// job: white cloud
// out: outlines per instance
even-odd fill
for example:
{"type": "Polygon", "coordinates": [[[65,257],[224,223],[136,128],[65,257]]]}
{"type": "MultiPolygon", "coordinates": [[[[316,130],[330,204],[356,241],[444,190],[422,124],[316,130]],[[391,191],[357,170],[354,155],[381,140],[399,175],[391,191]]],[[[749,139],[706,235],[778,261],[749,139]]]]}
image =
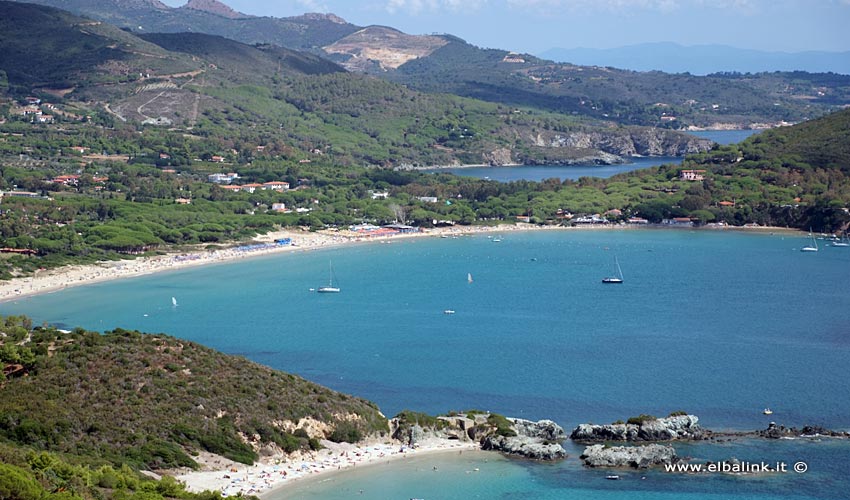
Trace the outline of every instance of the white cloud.
{"type": "Polygon", "coordinates": [[[759,0],[505,0],[508,5],[515,8],[528,9],[545,9],[556,8],[570,10],[601,11],[647,10],[665,12],[698,7],[708,7],[720,9],[751,10],[759,0]]]}
{"type": "Polygon", "coordinates": [[[460,12],[469,12],[478,10],[490,1],[488,0],[387,0],[386,5],[386,10],[391,13],[404,12],[415,14],[426,12],[437,12],[441,11],[460,12]]]}
{"type": "Polygon", "coordinates": [[[329,12],[330,10],[326,4],[320,1],[316,0],[297,0],[300,5],[305,9],[310,12],[329,12]]]}

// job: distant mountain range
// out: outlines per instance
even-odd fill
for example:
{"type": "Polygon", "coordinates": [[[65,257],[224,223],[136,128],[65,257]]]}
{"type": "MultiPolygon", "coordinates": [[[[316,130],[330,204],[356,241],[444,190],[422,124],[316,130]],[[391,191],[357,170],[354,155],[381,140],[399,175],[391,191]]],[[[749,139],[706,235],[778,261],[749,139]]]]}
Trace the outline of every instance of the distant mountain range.
{"type": "MultiPolygon", "coordinates": [[[[426,93],[453,94],[517,108],[528,108],[619,123],[677,129],[690,127],[713,128],[761,127],[813,118],[850,104],[850,75],[796,72],[701,76],[609,69],[594,60],[586,65],[564,64],[502,49],[481,49],[451,35],[424,36],[406,34],[388,26],[356,26],[332,14],[308,14],[285,18],[245,16],[217,0],[193,0],[175,9],[155,0],[30,0],[35,3],[65,9],[77,15],[113,24],[132,34],[189,33],[214,35],[264,49],[267,58],[273,45],[310,53],[357,73],[366,73],[426,93]]],[[[305,66],[294,69],[307,74],[338,71],[308,58],[305,66]]],[[[230,83],[248,78],[252,70],[242,64],[229,64],[232,71],[230,83]]],[[[698,60],[709,56],[664,56],[660,50],[644,50],[660,60],[698,60]]],[[[22,73],[30,71],[19,63],[24,60],[12,52],[9,64],[22,73]]],[[[189,40],[160,39],[156,42],[198,44],[201,37],[189,40]]],[[[193,47],[196,58],[203,47],[193,47]]],[[[139,55],[129,50],[124,57],[139,55]]],[[[226,47],[218,41],[213,42],[219,48],[226,47]]],[[[133,71],[137,74],[159,72],[133,71]]],[[[235,51],[248,53],[244,47],[235,51]]],[[[40,81],[32,77],[23,81],[40,81]]]]}
{"type": "Polygon", "coordinates": [[[249,44],[268,43],[299,50],[321,51],[321,47],[332,43],[360,29],[333,14],[312,14],[283,18],[250,16],[239,12],[216,0],[192,0],[180,7],[172,8],[156,0],[26,0],[26,2],[62,9],[77,15],[99,20],[138,33],[175,33],[190,32],[212,34],[249,44]]]}
{"type": "Polygon", "coordinates": [[[575,48],[571,49],[553,48],[538,55],[543,58],[565,63],[611,67],[636,71],[660,71],[668,73],[689,73],[693,75],[704,75],[727,72],[753,73],[783,71],[802,71],[816,73],[834,73],[850,75],[850,52],[835,52],[813,51],[792,53],[751,50],[722,45],[683,46],[675,43],[663,42],[641,44],[608,49],[575,48]]]}

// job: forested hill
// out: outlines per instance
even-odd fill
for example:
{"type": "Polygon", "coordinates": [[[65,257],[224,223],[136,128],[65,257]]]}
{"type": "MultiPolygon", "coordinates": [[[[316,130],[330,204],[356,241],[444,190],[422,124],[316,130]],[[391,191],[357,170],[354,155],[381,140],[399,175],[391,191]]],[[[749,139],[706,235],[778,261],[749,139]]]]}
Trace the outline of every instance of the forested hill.
{"type": "Polygon", "coordinates": [[[838,169],[850,175],[850,108],[818,119],[802,123],[795,126],[763,133],[747,142],[758,146],[759,154],[764,158],[773,160],[780,159],[793,159],[816,167],[838,169]]]}
{"type": "Polygon", "coordinates": [[[386,420],[374,404],[361,399],[341,394],[294,376],[266,368],[242,358],[225,355],[199,345],[170,337],[119,330],[104,335],[78,329],[67,334],[48,327],[32,330],[27,318],[11,317],[0,323],[0,365],[7,367],[8,378],[0,375],[0,441],[34,449],[142,468],[195,467],[191,455],[202,449],[245,463],[253,463],[262,448],[291,450],[316,448],[320,439],[355,442],[365,436],[388,430],[386,420]]]}
{"type": "Polygon", "coordinates": [[[791,73],[731,74],[702,76],[630,71],[604,67],[554,63],[526,54],[515,54],[505,50],[481,49],[454,37],[445,37],[449,42],[427,56],[413,60],[385,73],[384,77],[426,92],[446,92],[509,105],[527,106],[612,120],[621,123],[651,125],[677,128],[691,125],[707,127],[717,124],[746,126],[756,123],[796,122],[816,117],[850,103],[850,75],[791,73]]]}
{"type": "Polygon", "coordinates": [[[850,227],[850,108],[824,117],[794,126],[765,131],[738,144],[717,146],[709,152],[689,156],[677,170],[663,167],[615,177],[609,181],[609,188],[626,181],[633,185],[638,178],[643,183],[675,178],[681,169],[703,170],[705,178],[703,182],[685,182],[677,192],[666,200],[657,199],[636,207],[644,216],[651,219],[673,216],[689,216],[705,221],[722,221],[734,224],[753,222],[766,225],[811,228],[817,231],[842,232],[850,227]]]}
{"type": "Polygon", "coordinates": [[[338,65],[314,55],[269,45],[254,46],[216,36],[195,33],[135,35],[97,21],[86,20],[45,6],[0,1],[4,25],[14,29],[0,31],[0,44],[12,48],[0,58],[0,76],[6,72],[11,103],[0,102],[0,112],[12,121],[49,123],[64,120],[70,113],[25,107],[27,96],[35,96],[52,105],[59,103],[74,108],[73,114],[110,128],[124,123],[179,128],[208,143],[196,158],[220,156],[227,150],[247,163],[254,154],[274,142],[276,153],[286,153],[287,159],[332,151],[338,162],[386,166],[530,162],[568,163],[578,161],[618,162],[620,155],[677,155],[706,149],[707,142],[666,129],[616,128],[600,121],[529,110],[511,109],[449,95],[431,95],[413,91],[401,85],[343,71],[338,65]],[[49,113],[49,121],[36,117],[49,113]]]}
{"type": "Polygon", "coordinates": [[[218,35],[250,44],[259,43],[268,43],[299,50],[316,50],[361,29],[334,15],[312,14],[285,18],[221,15],[224,10],[189,8],[171,8],[156,0],[27,0],[27,2],[64,9],[75,14],[102,21],[138,32],[149,33],[173,33],[192,32],[218,35]]]}
{"type": "Polygon", "coordinates": [[[77,17],[59,9],[2,1],[0,8],[0,70],[5,72],[12,92],[28,94],[35,88],[65,89],[138,80],[143,73],[164,74],[184,73],[200,70],[201,64],[182,54],[169,52],[154,44],[146,42],[109,24],[77,17]]]}
{"type": "Polygon", "coordinates": [[[311,75],[345,72],[343,68],[328,60],[309,53],[296,51],[272,45],[260,45],[254,46],[231,40],[220,36],[194,33],[157,33],[153,34],[140,34],[139,38],[157,45],[170,52],[191,54],[215,64],[220,68],[226,68],[231,73],[228,78],[232,82],[259,81],[258,77],[279,74],[293,73],[311,75]]]}
{"type": "Polygon", "coordinates": [[[725,126],[741,127],[802,121],[824,115],[850,103],[850,76],[799,72],[745,74],[728,73],[705,76],[629,71],[606,67],[557,63],[526,54],[514,54],[508,46],[501,49],[481,49],[451,35],[435,36],[408,35],[389,28],[374,26],[363,28],[351,24],[332,14],[309,14],[287,18],[234,16],[225,5],[202,10],[194,8],[170,8],[156,1],[126,0],[36,0],[41,4],[54,6],[120,26],[139,33],[164,32],[188,32],[214,34],[249,44],[268,43],[299,50],[306,50],[341,63],[350,70],[370,72],[380,78],[392,80],[424,92],[450,93],[512,106],[531,107],[550,112],[571,113],[620,123],[675,128],[725,126]]]}

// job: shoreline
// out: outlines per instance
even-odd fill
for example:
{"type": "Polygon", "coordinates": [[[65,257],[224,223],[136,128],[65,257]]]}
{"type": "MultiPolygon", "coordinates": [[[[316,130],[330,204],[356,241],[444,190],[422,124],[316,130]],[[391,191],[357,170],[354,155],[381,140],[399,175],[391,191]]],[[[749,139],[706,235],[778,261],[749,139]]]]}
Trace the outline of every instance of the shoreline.
{"type": "Polygon", "coordinates": [[[256,495],[264,499],[294,484],[303,484],[314,481],[324,480],[333,475],[355,469],[388,463],[409,458],[433,455],[462,453],[466,451],[481,451],[477,443],[445,439],[432,438],[413,448],[384,440],[361,444],[337,443],[322,440],[323,450],[309,452],[297,452],[291,455],[281,453],[264,458],[252,465],[235,463],[216,455],[202,453],[197,460],[202,466],[201,470],[188,472],[172,471],[165,472],[186,485],[188,492],[219,491],[223,496],[256,495]]]}
{"type": "Polygon", "coordinates": [[[612,224],[604,225],[585,225],[573,227],[555,226],[541,226],[525,223],[515,223],[490,226],[455,226],[442,228],[424,229],[417,233],[382,235],[360,234],[346,230],[337,232],[325,231],[314,232],[286,229],[257,236],[249,243],[211,251],[205,250],[172,251],[162,255],[140,257],[132,260],[102,261],[95,264],[75,265],[43,271],[36,271],[33,275],[0,282],[0,303],[12,302],[24,298],[63,290],[68,288],[189,268],[198,266],[233,262],[244,259],[283,253],[295,253],[365,243],[386,242],[405,239],[435,237],[443,238],[490,233],[526,231],[615,230],[639,230],[654,229],[734,231],[797,234],[801,230],[777,227],[692,227],[672,228],[656,225],[645,226],[612,224]],[[274,245],[274,239],[291,238],[293,245],[274,245]]]}
{"type": "Polygon", "coordinates": [[[535,227],[502,226],[469,226],[431,229],[409,234],[374,235],[360,234],[349,231],[330,232],[326,231],[314,232],[286,229],[257,236],[248,244],[237,245],[212,251],[202,250],[172,251],[161,255],[140,257],[132,260],[102,261],[95,264],[75,265],[43,271],[36,271],[32,276],[22,277],[0,282],[0,304],[24,298],[58,291],[73,287],[176,270],[181,270],[204,265],[233,262],[244,259],[283,253],[296,253],[363,243],[386,242],[392,240],[429,237],[454,236],[499,231],[534,230],[535,227]],[[293,245],[274,245],[274,239],[291,238],[293,245]]]}

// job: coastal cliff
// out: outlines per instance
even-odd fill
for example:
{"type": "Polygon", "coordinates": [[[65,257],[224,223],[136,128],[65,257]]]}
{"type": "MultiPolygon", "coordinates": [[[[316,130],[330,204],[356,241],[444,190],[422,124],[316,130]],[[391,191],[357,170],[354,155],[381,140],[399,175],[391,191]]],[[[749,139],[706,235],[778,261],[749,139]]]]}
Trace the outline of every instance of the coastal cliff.
{"type": "Polygon", "coordinates": [[[674,415],[664,418],[658,418],[645,415],[630,419],[628,423],[617,423],[605,425],[581,424],[572,431],[570,439],[577,441],[592,442],[615,441],[638,442],[648,442],[682,440],[699,440],[707,438],[711,434],[700,426],[698,417],[691,415],[674,415]]]}
{"type": "Polygon", "coordinates": [[[568,148],[600,151],[619,156],[678,156],[706,151],[712,146],[712,141],[670,130],[640,127],[631,127],[611,130],[575,131],[562,132],[548,131],[541,131],[528,138],[536,147],[553,148],[568,148]]]}
{"type": "Polygon", "coordinates": [[[518,163],[529,165],[552,164],[567,165],[586,164],[608,165],[625,163],[627,157],[642,156],[680,156],[707,151],[712,147],[712,141],[669,130],[639,127],[590,130],[562,131],[527,129],[516,130],[524,146],[513,149],[502,147],[483,154],[484,163],[493,166],[499,166],[518,163]]]}

